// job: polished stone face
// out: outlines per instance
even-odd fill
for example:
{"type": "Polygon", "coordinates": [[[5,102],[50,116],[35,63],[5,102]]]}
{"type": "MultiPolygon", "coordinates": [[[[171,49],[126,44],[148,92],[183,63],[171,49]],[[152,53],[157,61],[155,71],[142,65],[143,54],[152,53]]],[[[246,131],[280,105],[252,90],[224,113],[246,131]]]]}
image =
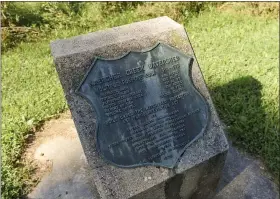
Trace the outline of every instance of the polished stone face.
{"type": "Polygon", "coordinates": [[[147,165],[164,166],[164,167],[173,168],[187,147],[205,131],[209,120],[209,108],[207,103],[200,93],[194,87],[191,76],[191,70],[193,58],[165,44],[161,43],[151,49],[141,52],[131,52],[118,59],[109,60],[107,59],[96,58],[90,69],[77,89],[76,92],[86,98],[96,113],[98,122],[96,134],[97,147],[101,156],[114,165],[121,167],[131,167],[147,165]]]}

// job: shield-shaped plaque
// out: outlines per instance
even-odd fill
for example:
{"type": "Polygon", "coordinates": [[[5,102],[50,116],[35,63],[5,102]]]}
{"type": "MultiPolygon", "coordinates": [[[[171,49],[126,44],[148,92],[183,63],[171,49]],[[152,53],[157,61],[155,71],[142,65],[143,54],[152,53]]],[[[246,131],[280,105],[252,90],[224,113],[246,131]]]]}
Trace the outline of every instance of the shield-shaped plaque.
{"type": "Polygon", "coordinates": [[[120,167],[131,167],[147,165],[161,166],[171,168],[173,168],[187,147],[200,136],[202,135],[207,126],[209,115],[209,108],[207,102],[196,89],[193,84],[191,76],[191,68],[193,61],[192,56],[186,55],[178,50],[165,44],[160,43],[150,49],[140,52],[130,52],[120,58],[107,60],[108,59],[96,58],[77,90],[77,92],[88,100],[94,109],[97,116],[96,145],[100,154],[104,159],[113,164],[120,167]]]}

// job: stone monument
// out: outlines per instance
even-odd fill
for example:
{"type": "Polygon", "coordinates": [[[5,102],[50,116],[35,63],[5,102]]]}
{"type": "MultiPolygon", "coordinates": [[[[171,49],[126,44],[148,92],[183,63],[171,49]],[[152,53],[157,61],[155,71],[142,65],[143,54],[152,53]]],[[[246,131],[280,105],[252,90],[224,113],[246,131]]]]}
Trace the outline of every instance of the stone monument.
{"type": "Polygon", "coordinates": [[[161,17],[62,40],[58,40],[51,43],[51,50],[64,92],[88,162],[92,170],[93,178],[93,185],[96,190],[97,198],[108,199],[167,199],[210,198],[214,196],[223,167],[228,148],[228,144],[190,43],[184,27],[167,17],[161,17]]]}

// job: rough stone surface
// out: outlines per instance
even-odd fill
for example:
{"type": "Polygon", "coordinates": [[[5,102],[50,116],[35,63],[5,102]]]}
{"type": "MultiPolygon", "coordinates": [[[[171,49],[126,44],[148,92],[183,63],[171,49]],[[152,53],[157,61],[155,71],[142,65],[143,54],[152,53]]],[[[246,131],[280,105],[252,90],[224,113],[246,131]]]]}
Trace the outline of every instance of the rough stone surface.
{"type": "Polygon", "coordinates": [[[74,92],[81,81],[84,75],[88,70],[95,56],[106,58],[111,58],[118,57],[132,50],[137,51],[152,47],[159,42],[165,43],[178,49],[187,54],[195,56],[187,36],[184,27],[167,17],[161,17],[154,19],[131,24],[68,39],[55,41],[51,43],[51,47],[58,74],[81,141],[89,164],[92,169],[94,181],[100,198],[109,199],[113,198],[117,199],[136,198],[164,198],[198,198],[201,196],[212,195],[219,178],[222,166],[224,165],[225,154],[228,149],[228,144],[201,73],[200,69],[195,59],[192,70],[192,75],[194,84],[210,105],[211,113],[211,119],[209,123],[208,129],[204,136],[192,144],[186,151],[175,169],[171,170],[149,166],[130,169],[117,168],[104,162],[98,155],[95,146],[95,136],[96,120],[94,111],[88,103],[74,92]],[[185,184],[189,184],[190,178],[196,178],[196,183],[188,191],[185,187],[185,184]],[[202,193],[199,189],[211,183],[212,188],[204,189],[206,193],[202,193]],[[174,183],[178,185],[174,189],[170,188],[174,183]],[[155,197],[156,190],[159,190],[157,197],[155,197]],[[177,176],[181,176],[178,181],[177,176]],[[171,194],[171,190],[175,190],[171,194]],[[215,167],[220,168],[215,170],[215,167]]]}

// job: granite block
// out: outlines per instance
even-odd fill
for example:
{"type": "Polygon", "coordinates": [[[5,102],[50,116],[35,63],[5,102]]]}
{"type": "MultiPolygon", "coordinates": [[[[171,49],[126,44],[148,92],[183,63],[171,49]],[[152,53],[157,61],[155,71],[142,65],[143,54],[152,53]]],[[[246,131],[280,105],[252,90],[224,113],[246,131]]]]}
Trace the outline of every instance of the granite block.
{"type": "Polygon", "coordinates": [[[75,37],[67,39],[58,40],[51,43],[51,50],[59,77],[61,83],[76,127],[88,162],[92,170],[94,177],[94,182],[100,198],[105,199],[138,199],[142,198],[161,199],[165,198],[170,199],[183,198],[181,199],[194,198],[211,198],[216,189],[217,184],[219,180],[228,148],[228,144],[226,138],[197,61],[184,27],[171,19],[167,17],[159,17],[154,19],[143,21],[75,37]],[[94,111],[84,98],[78,95],[74,91],[76,90],[90,66],[96,56],[108,59],[112,59],[123,55],[130,51],[140,51],[144,49],[148,49],[159,42],[167,44],[195,58],[192,69],[192,76],[194,85],[204,97],[207,101],[210,107],[210,120],[207,130],[204,135],[188,147],[175,168],[171,169],[150,166],[131,168],[122,168],[116,167],[107,163],[101,158],[96,150],[95,142],[96,120],[94,111]]]}

